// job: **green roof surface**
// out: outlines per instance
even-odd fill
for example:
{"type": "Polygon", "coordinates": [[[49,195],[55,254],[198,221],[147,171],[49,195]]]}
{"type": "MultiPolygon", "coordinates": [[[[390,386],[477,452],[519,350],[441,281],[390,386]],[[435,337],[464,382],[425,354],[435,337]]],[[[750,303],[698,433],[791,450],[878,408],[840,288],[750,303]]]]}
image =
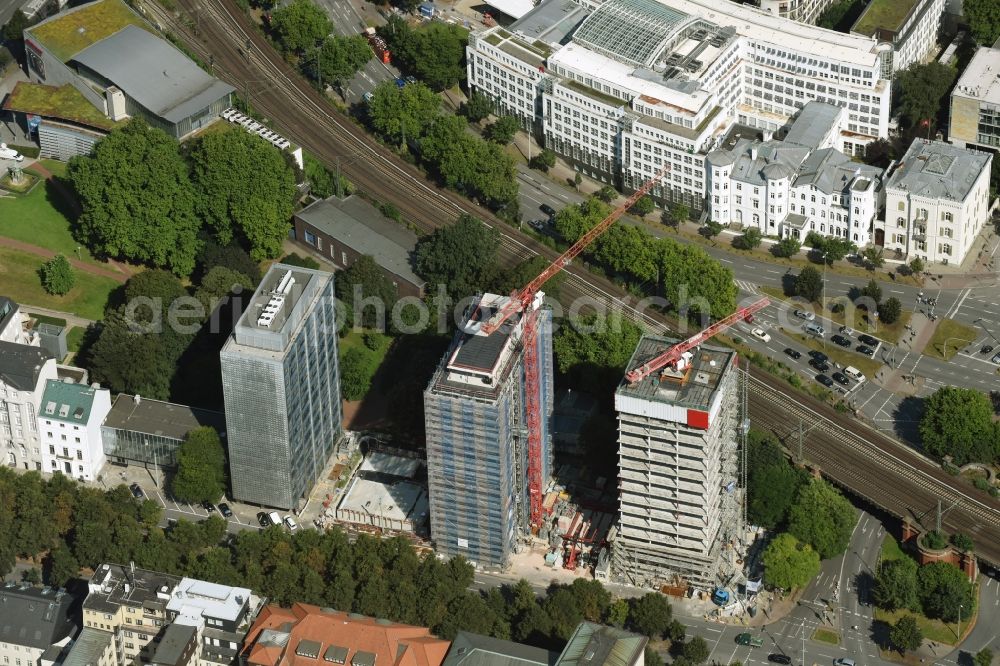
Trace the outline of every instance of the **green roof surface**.
{"type": "Polygon", "coordinates": [[[40,417],[78,424],[84,424],[88,422],[94,399],[95,389],[86,384],[69,383],[57,380],[48,380],[42,398],[40,408],[40,417]]]}
{"type": "Polygon", "coordinates": [[[18,82],[2,108],[6,110],[35,114],[45,117],[68,121],[105,130],[113,129],[118,123],[108,118],[84,97],[76,88],[69,84],[58,87],[22,82],[18,82]]]}
{"type": "Polygon", "coordinates": [[[916,4],[918,0],[871,0],[869,5],[852,28],[852,32],[858,33],[869,36],[873,35],[877,29],[884,29],[894,31],[898,30],[916,4]]]}
{"type": "Polygon", "coordinates": [[[75,54],[117,32],[128,25],[135,25],[153,33],[153,29],[121,0],[98,0],[92,2],[58,14],[28,29],[28,33],[63,62],[70,60],[75,54]]]}

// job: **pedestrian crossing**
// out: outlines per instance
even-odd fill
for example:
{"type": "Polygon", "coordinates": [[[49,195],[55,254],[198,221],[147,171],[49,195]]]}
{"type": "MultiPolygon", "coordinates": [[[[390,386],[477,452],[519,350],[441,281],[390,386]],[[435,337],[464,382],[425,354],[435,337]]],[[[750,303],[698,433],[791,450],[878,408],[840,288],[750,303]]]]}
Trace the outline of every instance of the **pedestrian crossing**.
{"type": "Polygon", "coordinates": [[[756,294],[760,293],[759,286],[750,282],[743,280],[733,280],[741,292],[742,291],[751,294],[756,294]]]}

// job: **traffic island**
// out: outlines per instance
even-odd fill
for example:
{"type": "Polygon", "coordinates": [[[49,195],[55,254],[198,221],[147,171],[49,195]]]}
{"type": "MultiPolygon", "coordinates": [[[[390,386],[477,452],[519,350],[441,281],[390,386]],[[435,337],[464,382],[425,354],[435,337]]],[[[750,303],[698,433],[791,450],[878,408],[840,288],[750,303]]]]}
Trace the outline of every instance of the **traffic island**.
{"type": "Polygon", "coordinates": [[[822,628],[817,628],[812,635],[812,640],[838,646],[840,643],[840,636],[838,632],[832,629],[822,628]]]}

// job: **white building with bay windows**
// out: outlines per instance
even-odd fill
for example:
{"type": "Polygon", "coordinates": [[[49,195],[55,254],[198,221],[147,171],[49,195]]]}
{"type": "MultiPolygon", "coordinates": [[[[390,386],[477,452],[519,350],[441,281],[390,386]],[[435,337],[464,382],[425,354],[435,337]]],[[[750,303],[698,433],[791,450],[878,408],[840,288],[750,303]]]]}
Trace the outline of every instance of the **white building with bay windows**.
{"type": "Polygon", "coordinates": [[[493,98],[499,112],[515,115],[553,150],[585,174],[629,191],[670,165],[668,179],[651,193],[658,202],[680,201],[699,211],[704,208],[706,192],[705,156],[720,145],[734,123],[756,128],[767,138],[786,128],[811,99],[843,108],[831,138],[831,146],[850,155],[863,151],[865,144],[888,134],[890,85],[882,76],[886,48],[870,37],[842,34],[782,18],[727,0],[608,0],[596,7],[570,0],[545,0],[508,28],[496,27],[471,35],[466,49],[470,87],[493,98]]]}
{"type": "Polygon", "coordinates": [[[946,264],[961,264],[989,217],[989,182],[992,154],[970,150],[942,142],[915,139],[903,158],[887,175],[886,187],[885,220],[876,231],[876,242],[906,261],[918,257],[927,262],[946,264]]]}

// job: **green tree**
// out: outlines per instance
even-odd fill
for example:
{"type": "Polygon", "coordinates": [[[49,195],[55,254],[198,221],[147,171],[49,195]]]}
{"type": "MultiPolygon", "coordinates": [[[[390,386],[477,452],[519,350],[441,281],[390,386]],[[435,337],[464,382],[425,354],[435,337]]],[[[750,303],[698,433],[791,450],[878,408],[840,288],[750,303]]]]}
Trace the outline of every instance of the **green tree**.
{"type": "Polygon", "coordinates": [[[823,291],[823,280],[820,271],[811,266],[806,266],[800,271],[799,275],[795,278],[794,287],[795,295],[800,296],[811,302],[815,302],[819,300],[823,291]]]}
{"type": "Polygon", "coordinates": [[[455,300],[479,293],[486,286],[495,262],[500,243],[499,232],[488,227],[478,220],[464,214],[452,225],[437,229],[431,234],[420,239],[415,250],[415,268],[418,274],[432,285],[446,285],[449,293],[455,300]]]}
{"type": "Polygon", "coordinates": [[[693,664],[702,664],[707,661],[711,651],[705,640],[699,636],[695,636],[685,643],[682,649],[682,653],[683,657],[693,664]]]}
{"type": "Polygon", "coordinates": [[[978,43],[987,47],[995,43],[1000,37],[1000,7],[992,0],[966,0],[963,4],[963,14],[968,22],[973,36],[978,43]]]}
{"type": "Polygon", "coordinates": [[[931,124],[935,123],[944,97],[947,95],[956,78],[956,70],[935,60],[928,63],[915,63],[897,75],[894,87],[894,100],[896,108],[909,127],[924,126],[925,121],[931,124]]]}
{"type": "Polygon", "coordinates": [[[435,91],[440,91],[450,87],[464,80],[466,75],[465,60],[465,47],[468,41],[468,31],[460,26],[439,21],[429,22],[417,29],[401,29],[391,21],[379,32],[387,41],[400,68],[412,72],[435,91]]]}
{"type": "Polygon", "coordinates": [[[655,210],[654,202],[650,196],[646,195],[637,200],[630,208],[629,212],[639,217],[644,217],[655,210]]]}
{"type": "Polygon", "coordinates": [[[335,284],[337,296],[344,304],[349,322],[365,328],[383,330],[397,298],[397,289],[385,275],[382,269],[371,255],[362,255],[351,267],[341,273],[335,284]],[[375,304],[365,306],[360,320],[355,319],[355,308],[374,298],[375,304]],[[383,321],[379,321],[380,306],[385,314],[383,321]],[[362,300],[357,302],[356,296],[362,300]]]}
{"type": "Polygon", "coordinates": [[[373,92],[373,96],[368,105],[368,116],[374,130],[388,141],[399,145],[420,139],[440,112],[440,98],[426,86],[420,83],[399,88],[393,81],[383,81],[373,92]]]}
{"type": "Polygon", "coordinates": [[[867,246],[861,253],[861,257],[866,267],[870,270],[874,270],[883,266],[885,261],[883,249],[876,246],[867,246]]]}
{"type": "Polygon", "coordinates": [[[195,293],[195,297],[201,302],[205,309],[206,316],[210,315],[218,306],[221,301],[234,293],[252,294],[255,286],[253,282],[249,277],[224,266],[215,266],[205,276],[195,293]]]}
{"type": "Polygon", "coordinates": [[[333,30],[332,24],[324,11],[310,0],[293,0],[288,4],[277,7],[271,14],[271,30],[284,51],[302,53],[314,47],[327,37],[333,30]]]}
{"type": "Polygon", "coordinates": [[[925,615],[948,622],[956,622],[961,614],[971,618],[975,603],[974,587],[964,573],[952,564],[944,562],[935,562],[922,566],[918,571],[918,586],[922,609],[925,615]]]}
{"type": "Polygon", "coordinates": [[[489,96],[474,90],[470,95],[468,99],[461,107],[460,112],[471,122],[478,122],[488,117],[493,111],[493,104],[492,100],[489,96]]]}
{"type": "MultiPolygon", "coordinates": [[[[526,285],[550,265],[546,258],[539,256],[535,256],[519,263],[511,269],[497,271],[494,281],[489,288],[493,293],[502,294],[508,294],[526,285]]],[[[559,273],[548,280],[543,286],[544,293],[553,297],[558,297],[561,286],[565,279],[565,273],[559,273]]]]}
{"type": "Polygon", "coordinates": [[[349,401],[360,400],[366,395],[371,385],[372,371],[370,367],[369,355],[357,347],[351,347],[342,354],[340,360],[340,381],[342,398],[349,401]]]}
{"type": "Polygon", "coordinates": [[[688,220],[690,216],[690,211],[689,207],[681,203],[670,203],[667,207],[672,226],[677,227],[682,223],[688,220]]]}
{"type": "Polygon", "coordinates": [[[260,270],[258,264],[251,259],[244,249],[236,245],[222,246],[209,240],[204,245],[199,253],[197,260],[199,267],[198,275],[203,276],[212,268],[216,266],[223,266],[250,278],[255,287],[260,281],[260,270]]]}
{"type": "Polygon", "coordinates": [[[552,636],[561,641],[567,641],[580,622],[584,619],[574,594],[565,586],[559,586],[549,591],[541,605],[552,622],[552,636]]]}
{"type": "Polygon", "coordinates": [[[647,644],[644,650],[644,662],[645,666],[664,666],[663,660],[660,654],[648,644],[647,644]]]}
{"type": "Polygon", "coordinates": [[[887,324],[892,324],[898,320],[902,313],[902,306],[898,298],[891,297],[878,306],[878,311],[881,321],[887,324]]]}
{"type": "Polygon", "coordinates": [[[799,240],[793,237],[789,236],[772,246],[771,251],[776,257],[788,258],[796,255],[801,249],[801,244],[799,240]]]}
{"type": "Polygon", "coordinates": [[[653,639],[657,639],[667,634],[672,620],[672,607],[665,596],[657,592],[648,592],[642,596],[631,600],[628,614],[629,626],[634,630],[653,639]]]}
{"type": "Polygon", "coordinates": [[[46,581],[49,586],[60,588],[65,587],[69,581],[78,576],[80,567],[72,552],[65,544],[61,544],[50,551],[46,563],[46,581]]]}
{"type": "Polygon", "coordinates": [[[22,571],[21,580],[32,585],[37,585],[41,583],[42,578],[41,573],[37,567],[32,567],[22,571]]]}
{"type": "Polygon", "coordinates": [[[923,272],[924,268],[924,263],[922,259],[916,256],[913,260],[911,260],[908,266],[913,274],[918,274],[923,272]]]}
{"type": "Polygon", "coordinates": [[[642,330],[635,324],[619,316],[600,318],[595,314],[581,316],[560,327],[553,340],[553,351],[560,374],[568,376],[570,385],[581,387],[610,386],[617,383],[642,334],[642,330]]]}
{"type": "Polygon", "coordinates": [[[764,551],[763,558],[765,581],[770,585],[785,589],[803,587],[820,572],[820,555],[807,543],[801,542],[790,533],[782,533],[775,537],[764,551]]]}
{"type": "Polygon", "coordinates": [[[180,155],[177,141],[161,130],[148,126],[142,119],[132,119],[97,143],[89,155],[70,159],[68,173],[83,210],[77,221],[76,235],[94,254],[111,256],[160,267],[168,267],[178,275],[186,276],[192,272],[199,244],[197,236],[200,224],[195,213],[195,198],[188,174],[188,166],[180,155]]]}
{"type": "Polygon", "coordinates": [[[916,562],[907,556],[883,563],[876,577],[873,593],[873,599],[878,607],[891,611],[899,609],[920,610],[920,604],[918,593],[917,573],[918,569],[916,562]]]}
{"type": "Polygon", "coordinates": [[[176,371],[175,358],[163,344],[167,336],[135,332],[121,311],[116,310],[107,314],[101,327],[99,335],[86,359],[86,366],[93,380],[114,391],[140,395],[159,400],[168,400],[171,380],[176,371]]]}
{"type": "Polygon", "coordinates": [[[975,548],[975,544],[972,538],[966,534],[960,532],[956,532],[951,537],[951,543],[960,551],[966,553],[972,552],[975,548]]]}
{"type": "Polygon", "coordinates": [[[39,270],[42,285],[47,293],[60,296],[69,292],[75,284],[75,276],[72,267],[65,256],[57,253],[53,258],[42,264],[39,270]]]}
{"type": "Polygon", "coordinates": [[[304,175],[310,186],[310,193],[321,198],[327,198],[332,196],[345,197],[353,192],[353,186],[344,176],[333,173],[323,164],[309,153],[304,153],[304,175]]]}
{"type": "Polygon", "coordinates": [[[303,256],[293,252],[283,257],[280,261],[280,263],[292,266],[314,270],[319,270],[321,267],[318,261],[309,255],[303,256]]]}
{"type": "Polygon", "coordinates": [[[889,636],[890,642],[898,648],[901,654],[919,648],[923,640],[923,636],[914,616],[908,614],[903,616],[892,626],[889,636]]]}
{"type": "Polygon", "coordinates": [[[720,234],[724,228],[722,224],[713,220],[708,220],[703,228],[703,234],[710,239],[714,238],[720,234]]]}
{"type": "Polygon", "coordinates": [[[306,75],[311,79],[327,83],[335,83],[342,89],[372,57],[373,53],[366,39],[360,35],[351,35],[345,36],[331,35],[323,39],[319,46],[313,49],[307,57],[304,67],[306,75]]]}
{"type": "Polygon", "coordinates": [[[518,129],[520,129],[520,124],[516,117],[512,116],[504,115],[486,127],[484,135],[488,140],[501,145],[506,145],[512,141],[518,129]]]}
{"type": "Polygon", "coordinates": [[[993,422],[993,407],[988,395],[972,389],[947,386],[939,389],[932,395],[924,399],[924,409],[919,428],[924,451],[939,458],[950,455],[957,466],[970,462],[992,463],[1000,454],[1000,431],[993,422]]]}
{"type": "Polygon", "coordinates": [[[628,602],[624,599],[617,599],[610,604],[604,620],[607,625],[619,628],[623,628],[628,620],[629,608],[628,602]]]}
{"type": "Polygon", "coordinates": [[[861,296],[872,300],[876,306],[881,302],[883,294],[881,286],[873,279],[871,279],[864,288],[861,289],[861,296]]]}
{"type": "Polygon", "coordinates": [[[177,471],[172,480],[171,491],[174,497],[184,502],[197,503],[205,501],[216,502],[226,491],[226,467],[225,452],[218,433],[212,428],[207,426],[197,428],[189,432],[182,443],[177,454],[177,471]]]}
{"type": "Polygon", "coordinates": [[[747,510],[748,518],[753,524],[773,529],[783,523],[788,511],[805,480],[802,472],[791,465],[785,457],[777,441],[752,429],[748,437],[747,510]]]}
{"type": "Polygon", "coordinates": [[[762,241],[763,237],[759,229],[755,227],[748,227],[738,239],[738,245],[743,249],[751,250],[759,247],[762,241]]]}
{"type": "Polygon", "coordinates": [[[33,23],[24,13],[21,9],[16,9],[13,13],[0,34],[4,40],[11,42],[19,41],[23,39],[23,31],[33,23]]]}
{"type": "Polygon", "coordinates": [[[551,150],[546,147],[531,158],[530,166],[541,171],[546,172],[550,169],[555,166],[556,160],[556,154],[551,150]]]}
{"type": "Polygon", "coordinates": [[[984,648],[975,654],[973,659],[975,666],[990,666],[993,659],[993,651],[989,648],[984,648]]]}
{"type": "Polygon", "coordinates": [[[593,195],[606,204],[612,203],[619,195],[618,191],[610,185],[604,185],[593,195]]]}
{"type": "MultiPolygon", "coordinates": [[[[250,257],[258,261],[280,257],[282,244],[288,233],[293,204],[297,193],[294,173],[282,154],[260,138],[232,126],[224,131],[205,134],[193,147],[190,154],[192,178],[197,197],[196,210],[221,244],[226,245],[237,239],[248,246],[250,257]]],[[[299,0],[292,6],[303,2],[299,0]]]]}
{"type": "Polygon", "coordinates": [[[823,559],[833,557],[845,551],[857,520],[857,512],[848,500],[834,487],[823,479],[812,479],[809,483],[802,487],[795,502],[789,510],[788,528],[790,533],[800,540],[811,545],[823,559]]]}

